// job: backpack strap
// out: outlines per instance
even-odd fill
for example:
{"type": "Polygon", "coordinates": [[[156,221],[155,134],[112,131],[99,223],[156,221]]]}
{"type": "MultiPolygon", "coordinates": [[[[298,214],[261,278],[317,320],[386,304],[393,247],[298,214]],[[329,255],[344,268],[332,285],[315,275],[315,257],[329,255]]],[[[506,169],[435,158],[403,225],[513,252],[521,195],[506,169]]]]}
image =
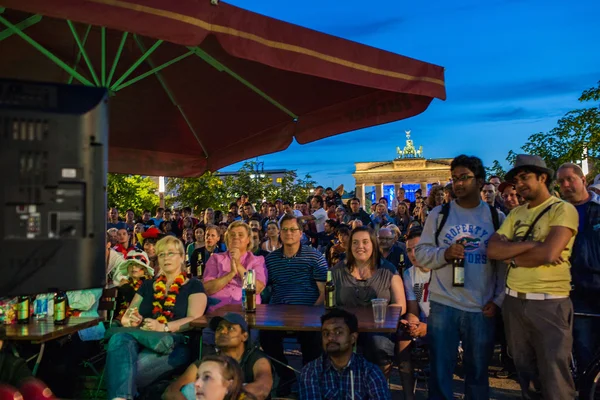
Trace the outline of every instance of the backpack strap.
{"type": "Polygon", "coordinates": [[[442,206],[441,212],[438,216],[438,221],[435,237],[436,246],[439,246],[439,241],[438,239],[441,232],[441,231],[446,223],[449,216],[450,208],[450,204],[452,203],[444,203],[442,206]]]}
{"type": "Polygon", "coordinates": [[[492,220],[494,228],[494,231],[497,231],[500,227],[498,210],[492,205],[490,205],[488,204],[492,216],[492,220]]]}

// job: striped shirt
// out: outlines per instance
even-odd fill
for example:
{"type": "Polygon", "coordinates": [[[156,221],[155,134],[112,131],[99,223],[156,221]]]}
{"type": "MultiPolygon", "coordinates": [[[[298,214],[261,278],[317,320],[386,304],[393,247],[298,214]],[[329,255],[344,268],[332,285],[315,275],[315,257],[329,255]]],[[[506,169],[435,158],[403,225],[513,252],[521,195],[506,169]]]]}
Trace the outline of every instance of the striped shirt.
{"type": "Polygon", "coordinates": [[[292,257],[285,257],[283,253],[283,248],[277,249],[266,256],[266,265],[268,273],[268,286],[270,286],[272,291],[271,304],[314,305],[320,294],[317,286],[317,282],[325,282],[327,275],[327,264],[323,255],[311,247],[307,246],[300,246],[298,252],[292,257]]]}
{"type": "Polygon", "coordinates": [[[307,364],[302,370],[299,382],[299,398],[305,400],[344,400],[353,398],[357,400],[391,400],[391,394],[385,377],[379,368],[366,360],[360,355],[353,353],[349,363],[346,367],[339,371],[335,369],[328,357],[322,356],[307,364]],[[354,382],[354,396],[352,396],[352,388],[351,381],[352,377],[354,382]]]}

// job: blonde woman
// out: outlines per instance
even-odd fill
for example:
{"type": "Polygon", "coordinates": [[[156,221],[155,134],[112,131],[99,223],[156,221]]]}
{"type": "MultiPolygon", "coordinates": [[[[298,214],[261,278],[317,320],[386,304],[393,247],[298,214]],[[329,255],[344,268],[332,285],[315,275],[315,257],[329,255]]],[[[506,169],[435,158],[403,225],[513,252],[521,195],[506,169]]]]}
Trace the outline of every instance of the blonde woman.
{"type": "MultiPolygon", "coordinates": [[[[225,241],[228,251],[212,255],[206,264],[203,279],[207,294],[212,298],[219,299],[219,303],[211,307],[211,311],[228,304],[241,304],[242,290],[242,280],[247,270],[254,270],[256,275],[256,291],[257,295],[261,293],[267,282],[267,272],[264,257],[253,255],[251,251],[253,243],[251,227],[242,221],[234,221],[228,228],[225,234],[225,241]]],[[[260,296],[257,296],[257,303],[260,304],[260,296]]]]}
{"type": "Polygon", "coordinates": [[[121,320],[123,327],[131,327],[131,333],[121,332],[115,334],[109,339],[106,365],[107,393],[109,399],[133,399],[139,389],[148,385],[160,376],[176,368],[189,364],[191,356],[190,348],[183,344],[183,336],[176,333],[188,329],[191,321],[204,315],[207,303],[207,299],[202,283],[196,279],[187,279],[185,272],[185,258],[183,245],[179,239],[168,235],[157,242],[155,247],[161,272],[153,279],[144,281],[121,320]],[[138,329],[147,331],[172,333],[174,345],[168,354],[160,354],[144,346],[135,338],[141,336],[138,329]]]}

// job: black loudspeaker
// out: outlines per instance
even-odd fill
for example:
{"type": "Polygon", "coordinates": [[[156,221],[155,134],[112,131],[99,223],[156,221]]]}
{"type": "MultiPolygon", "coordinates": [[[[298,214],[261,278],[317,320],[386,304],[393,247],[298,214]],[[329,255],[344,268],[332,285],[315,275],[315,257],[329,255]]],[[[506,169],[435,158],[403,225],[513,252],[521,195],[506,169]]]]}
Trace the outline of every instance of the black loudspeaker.
{"type": "Polygon", "coordinates": [[[51,289],[72,290],[105,287],[106,185],[108,142],[108,92],[104,89],[81,86],[6,80],[0,81],[0,297],[44,293],[51,289]]]}

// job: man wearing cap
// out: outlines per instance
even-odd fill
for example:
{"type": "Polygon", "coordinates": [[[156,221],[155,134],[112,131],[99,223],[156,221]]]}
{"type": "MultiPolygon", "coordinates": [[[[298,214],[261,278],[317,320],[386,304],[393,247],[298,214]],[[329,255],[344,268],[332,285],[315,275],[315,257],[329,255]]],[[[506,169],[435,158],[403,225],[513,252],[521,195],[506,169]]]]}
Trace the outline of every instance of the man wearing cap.
{"type": "MultiPolygon", "coordinates": [[[[562,197],[567,201],[575,206],[579,216],[578,233],[574,243],[571,261],[572,282],[574,286],[571,296],[575,312],[582,313],[600,314],[600,250],[600,195],[590,191],[586,190],[586,179],[581,168],[575,163],[565,163],[557,170],[557,179],[562,197]]],[[[574,353],[578,369],[583,370],[588,366],[600,345],[600,318],[595,318],[575,316],[573,323],[574,353]]]]}
{"type": "MultiPolygon", "coordinates": [[[[250,342],[248,324],[241,315],[234,313],[228,313],[221,317],[215,317],[210,320],[209,327],[216,332],[215,340],[218,354],[229,356],[238,361],[243,373],[244,389],[259,400],[266,399],[269,395],[273,386],[273,374],[271,365],[265,354],[250,342]]],[[[195,399],[194,383],[197,379],[198,368],[200,364],[200,359],[187,368],[183,374],[169,386],[163,395],[163,399],[169,400],[190,399],[195,399]]]]}
{"type": "Polygon", "coordinates": [[[491,259],[510,261],[506,285],[506,295],[503,306],[503,315],[509,350],[514,360],[517,370],[523,398],[527,399],[540,397],[531,392],[530,385],[541,386],[542,397],[547,400],[571,399],[575,397],[574,383],[571,375],[569,361],[573,342],[572,333],[573,306],[569,297],[571,276],[569,259],[578,229],[579,218],[575,206],[550,195],[550,188],[554,173],[539,156],[521,154],[516,157],[515,167],[507,173],[506,179],[515,183],[518,192],[528,204],[513,209],[497,232],[490,240],[487,254],[491,259]]]}
{"type": "Polygon", "coordinates": [[[511,182],[504,182],[499,185],[498,189],[499,193],[502,198],[503,202],[503,206],[506,213],[510,212],[513,209],[522,204],[522,199],[516,190],[515,184],[511,182]]]}

